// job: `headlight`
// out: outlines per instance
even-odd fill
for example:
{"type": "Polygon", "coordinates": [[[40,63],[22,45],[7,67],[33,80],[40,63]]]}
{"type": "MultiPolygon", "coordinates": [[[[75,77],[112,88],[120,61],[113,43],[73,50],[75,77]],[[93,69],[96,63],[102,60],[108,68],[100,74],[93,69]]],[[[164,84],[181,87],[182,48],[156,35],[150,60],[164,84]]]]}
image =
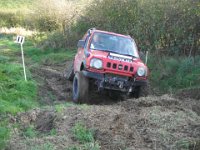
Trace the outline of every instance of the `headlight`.
{"type": "Polygon", "coordinates": [[[146,69],[143,67],[139,67],[137,71],[138,76],[144,76],[146,73],[146,69]]]}
{"type": "Polygon", "coordinates": [[[98,69],[102,69],[103,65],[102,60],[96,58],[92,58],[94,59],[91,59],[90,63],[90,67],[92,67],[98,69]]]}

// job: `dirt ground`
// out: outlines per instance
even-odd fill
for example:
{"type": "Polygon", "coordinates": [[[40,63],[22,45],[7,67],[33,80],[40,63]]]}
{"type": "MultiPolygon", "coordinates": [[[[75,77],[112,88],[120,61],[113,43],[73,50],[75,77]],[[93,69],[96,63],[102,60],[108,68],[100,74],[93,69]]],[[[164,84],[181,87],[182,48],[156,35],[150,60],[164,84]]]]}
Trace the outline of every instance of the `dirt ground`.
{"type": "Polygon", "coordinates": [[[40,84],[40,88],[38,93],[39,101],[45,108],[39,108],[23,113],[19,114],[14,118],[10,118],[11,124],[18,123],[20,128],[13,128],[13,135],[8,145],[7,149],[14,150],[24,150],[33,149],[34,146],[49,142],[55,145],[55,149],[62,150],[74,145],[78,145],[82,144],[75,140],[71,131],[72,127],[78,122],[84,123],[89,128],[94,130],[95,134],[95,139],[101,147],[101,150],[146,150],[159,149],[168,150],[183,149],[200,150],[200,98],[196,96],[190,95],[185,91],[176,95],[151,96],[137,99],[131,99],[114,101],[104,96],[99,95],[100,103],[85,105],[72,105],[63,107],[61,111],[57,111],[54,106],[56,104],[62,104],[71,101],[72,84],[63,77],[63,68],[68,67],[63,64],[59,66],[44,66],[39,68],[33,68],[32,71],[34,75],[34,78],[38,80],[40,84]],[[22,134],[25,129],[31,125],[33,125],[35,130],[42,134],[41,135],[33,138],[28,138],[22,134]],[[44,136],[44,134],[49,133],[53,127],[56,131],[56,135],[50,135],[44,136]],[[186,93],[186,97],[183,93],[186,93]]]}

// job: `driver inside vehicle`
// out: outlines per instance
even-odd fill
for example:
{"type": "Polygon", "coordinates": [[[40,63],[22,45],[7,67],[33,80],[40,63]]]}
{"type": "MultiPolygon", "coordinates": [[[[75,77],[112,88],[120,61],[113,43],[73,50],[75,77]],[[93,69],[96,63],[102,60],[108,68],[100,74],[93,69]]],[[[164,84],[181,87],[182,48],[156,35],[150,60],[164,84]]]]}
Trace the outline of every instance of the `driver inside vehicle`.
{"type": "Polygon", "coordinates": [[[91,48],[94,49],[103,49],[104,47],[102,37],[99,36],[101,35],[95,34],[94,33],[93,39],[91,44],[91,48]]]}

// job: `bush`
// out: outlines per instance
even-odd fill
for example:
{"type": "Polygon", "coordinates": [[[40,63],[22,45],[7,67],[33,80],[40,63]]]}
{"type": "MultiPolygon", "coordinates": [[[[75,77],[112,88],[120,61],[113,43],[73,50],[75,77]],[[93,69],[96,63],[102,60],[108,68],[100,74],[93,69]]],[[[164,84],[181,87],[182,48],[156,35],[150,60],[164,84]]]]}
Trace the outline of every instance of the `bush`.
{"type": "Polygon", "coordinates": [[[157,0],[146,0],[142,1],[138,0],[130,0],[124,1],[112,0],[114,1],[107,0],[101,1],[95,0],[88,8],[88,10],[82,22],[90,22],[98,28],[121,33],[125,34],[129,34],[137,39],[137,43],[139,44],[142,49],[150,50],[154,53],[159,54],[165,53],[172,55],[179,54],[190,55],[190,53],[194,55],[200,50],[198,46],[199,42],[197,33],[198,33],[199,16],[198,1],[193,1],[187,0],[181,1],[167,0],[169,1],[157,0]]]}
{"type": "Polygon", "coordinates": [[[199,86],[200,80],[200,70],[199,66],[200,64],[199,57],[195,58],[196,59],[192,58],[180,57],[181,58],[165,57],[159,58],[151,57],[149,61],[149,65],[151,72],[151,74],[150,79],[151,79],[154,86],[159,87],[159,89],[166,91],[167,91],[171,89],[177,90],[176,89],[188,88],[195,87],[199,86]]]}

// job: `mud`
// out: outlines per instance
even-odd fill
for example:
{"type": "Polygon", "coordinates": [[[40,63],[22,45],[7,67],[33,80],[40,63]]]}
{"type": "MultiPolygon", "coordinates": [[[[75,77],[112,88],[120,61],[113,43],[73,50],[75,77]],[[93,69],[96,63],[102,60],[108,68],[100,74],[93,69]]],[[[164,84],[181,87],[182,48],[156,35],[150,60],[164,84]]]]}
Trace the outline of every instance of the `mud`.
{"type": "Polygon", "coordinates": [[[16,118],[10,117],[10,123],[19,123],[20,129],[12,128],[13,135],[8,145],[7,149],[20,150],[34,149],[35,145],[41,145],[49,142],[53,144],[56,150],[68,149],[70,146],[81,145],[74,137],[72,133],[72,128],[76,123],[81,122],[94,131],[94,137],[101,147],[101,150],[142,150],[161,149],[165,150],[174,149],[184,149],[199,150],[200,146],[200,103],[199,99],[192,99],[191,95],[187,99],[185,95],[184,98],[172,95],[152,96],[135,99],[120,100],[116,101],[102,95],[98,96],[94,94],[94,100],[99,102],[86,105],[71,105],[67,107],[63,107],[62,111],[56,111],[54,104],[61,103],[66,103],[66,101],[71,101],[71,83],[66,80],[63,76],[61,69],[65,65],[53,68],[50,66],[44,66],[38,69],[33,69],[35,77],[39,81],[40,85],[39,95],[41,104],[46,105],[48,107],[32,110],[18,114],[16,118]],[[22,135],[25,128],[30,127],[28,126],[33,125],[35,130],[40,134],[34,138],[28,138],[22,135]],[[56,135],[49,135],[52,129],[56,129],[56,135]],[[49,91],[53,95],[48,95],[49,91]]]}
{"type": "Polygon", "coordinates": [[[43,66],[40,68],[33,68],[32,70],[34,77],[40,84],[39,83],[38,97],[40,98],[39,101],[42,105],[54,105],[52,104],[57,103],[60,101],[71,101],[72,95],[72,83],[66,79],[63,75],[63,68],[68,67],[68,66],[64,65],[53,66],[55,67],[49,66],[43,66]]]}

